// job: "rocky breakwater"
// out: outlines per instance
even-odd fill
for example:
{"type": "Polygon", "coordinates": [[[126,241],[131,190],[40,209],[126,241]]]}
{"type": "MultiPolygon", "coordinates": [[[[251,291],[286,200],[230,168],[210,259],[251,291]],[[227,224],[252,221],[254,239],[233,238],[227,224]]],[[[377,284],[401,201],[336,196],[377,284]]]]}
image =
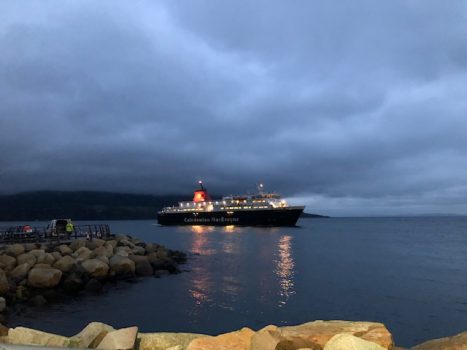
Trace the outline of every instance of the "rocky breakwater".
{"type": "MultiPolygon", "coordinates": [[[[383,324],[370,322],[334,321],[315,321],[295,326],[279,327],[271,325],[257,331],[247,328],[236,331],[215,336],[189,333],[139,333],[137,326],[120,329],[115,329],[108,325],[97,322],[91,323],[76,335],[69,337],[44,332],[37,330],[20,327],[12,328],[0,327],[0,342],[11,344],[30,345],[54,347],[85,348],[107,350],[257,350],[398,350],[404,349],[394,345],[392,335],[383,324]]],[[[467,336],[462,333],[453,337],[434,340],[415,346],[410,350],[442,350],[467,349],[467,336]]]]}
{"type": "Polygon", "coordinates": [[[164,274],[170,274],[179,272],[178,264],[186,262],[186,255],[182,252],[170,250],[158,244],[152,243],[146,243],[126,235],[116,235],[107,240],[96,239],[90,240],[75,240],[68,244],[52,245],[36,244],[32,243],[24,244],[15,244],[4,247],[0,252],[0,311],[5,311],[7,307],[19,302],[27,302],[38,305],[59,299],[66,294],[75,294],[84,291],[99,292],[105,282],[113,280],[133,278],[139,276],[153,276],[158,277],[164,274]]]}

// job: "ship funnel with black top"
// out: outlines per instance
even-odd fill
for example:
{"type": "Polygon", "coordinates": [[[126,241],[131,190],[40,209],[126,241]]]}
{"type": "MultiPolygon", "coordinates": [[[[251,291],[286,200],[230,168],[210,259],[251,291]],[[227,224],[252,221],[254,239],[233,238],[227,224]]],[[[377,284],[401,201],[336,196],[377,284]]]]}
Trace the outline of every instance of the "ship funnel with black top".
{"type": "Polygon", "coordinates": [[[204,202],[211,199],[207,191],[203,185],[203,183],[200,179],[198,182],[200,186],[200,189],[195,191],[194,192],[193,202],[197,203],[202,202],[204,202]]]}

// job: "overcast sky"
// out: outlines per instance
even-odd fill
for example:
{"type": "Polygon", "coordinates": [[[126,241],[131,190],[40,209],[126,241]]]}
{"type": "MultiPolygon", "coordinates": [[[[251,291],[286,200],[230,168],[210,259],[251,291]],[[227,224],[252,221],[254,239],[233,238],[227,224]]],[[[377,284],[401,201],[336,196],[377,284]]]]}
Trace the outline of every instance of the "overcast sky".
{"type": "Polygon", "coordinates": [[[307,211],[333,215],[385,215],[427,213],[467,213],[467,1],[269,1],[63,1],[0,1],[0,193],[34,190],[98,190],[157,194],[168,193],[190,193],[200,178],[212,192],[220,194],[251,190],[259,180],[297,203],[307,204],[307,211]]]}

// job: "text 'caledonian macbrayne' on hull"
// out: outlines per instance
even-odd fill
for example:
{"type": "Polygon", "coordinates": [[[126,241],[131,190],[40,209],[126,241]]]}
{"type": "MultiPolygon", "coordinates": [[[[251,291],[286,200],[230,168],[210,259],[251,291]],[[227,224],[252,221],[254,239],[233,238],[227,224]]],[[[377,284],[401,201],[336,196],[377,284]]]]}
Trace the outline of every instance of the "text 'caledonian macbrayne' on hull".
{"type": "Polygon", "coordinates": [[[200,180],[200,188],[194,192],[193,201],[187,202],[180,202],[178,206],[166,207],[159,211],[157,216],[159,224],[164,225],[213,225],[224,226],[228,225],[251,226],[295,226],[297,221],[304,209],[304,206],[290,206],[277,194],[264,192],[262,183],[258,187],[258,193],[253,195],[225,196],[219,200],[212,200],[200,180]]]}

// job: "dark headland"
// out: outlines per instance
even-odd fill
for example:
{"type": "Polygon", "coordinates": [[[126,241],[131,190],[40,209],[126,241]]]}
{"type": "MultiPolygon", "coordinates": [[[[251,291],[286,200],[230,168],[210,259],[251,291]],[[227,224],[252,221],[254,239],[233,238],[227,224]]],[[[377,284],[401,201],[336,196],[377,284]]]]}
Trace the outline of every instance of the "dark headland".
{"type": "MultiPolygon", "coordinates": [[[[157,210],[165,206],[172,205],[180,201],[189,201],[192,197],[185,195],[151,195],[120,193],[86,191],[34,191],[0,196],[0,221],[47,220],[55,218],[71,218],[75,220],[132,220],[155,219],[157,210]]],[[[313,217],[320,218],[325,216],[303,212],[302,217],[313,217]]],[[[213,198],[219,198],[221,195],[213,195],[213,198]]]]}

